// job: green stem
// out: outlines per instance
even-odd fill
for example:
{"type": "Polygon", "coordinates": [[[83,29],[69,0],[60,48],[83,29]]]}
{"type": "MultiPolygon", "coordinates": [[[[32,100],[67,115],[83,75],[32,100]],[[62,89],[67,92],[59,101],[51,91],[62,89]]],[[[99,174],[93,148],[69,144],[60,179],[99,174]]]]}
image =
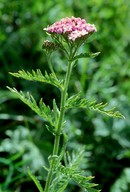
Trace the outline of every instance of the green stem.
{"type": "Polygon", "coordinates": [[[51,59],[51,55],[48,56],[48,62],[51,73],[55,76],[56,79],[56,76],[54,70],[52,66],[51,59]]]}
{"type": "MultiPolygon", "coordinates": [[[[58,154],[59,149],[60,137],[62,127],[65,111],[65,106],[67,94],[68,86],[69,82],[72,69],[72,63],[73,62],[69,61],[66,75],[64,85],[64,87],[61,93],[61,99],[60,110],[60,114],[58,124],[56,131],[54,145],[53,152],[53,156],[57,156],[58,154]]],[[[53,169],[55,162],[55,160],[54,157],[50,166],[50,170],[49,170],[46,183],[45,187],[44,192],[48,192],[49,188],[49,187],[51,183],[53,173],[53,169]]]]}

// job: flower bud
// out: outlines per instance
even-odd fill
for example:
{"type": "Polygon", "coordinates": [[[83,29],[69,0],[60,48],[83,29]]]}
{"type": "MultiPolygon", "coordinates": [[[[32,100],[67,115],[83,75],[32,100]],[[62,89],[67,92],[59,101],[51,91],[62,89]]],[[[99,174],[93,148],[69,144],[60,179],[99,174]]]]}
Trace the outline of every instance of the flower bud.
{"type": "Polygon", "coordinates": [[[48,51],[46,52],[50,52],[50,53],[58,49],[58,46],[54,43],[48,40],[44,41],[44,42],[42,46],[42,49],[48,51]]]}

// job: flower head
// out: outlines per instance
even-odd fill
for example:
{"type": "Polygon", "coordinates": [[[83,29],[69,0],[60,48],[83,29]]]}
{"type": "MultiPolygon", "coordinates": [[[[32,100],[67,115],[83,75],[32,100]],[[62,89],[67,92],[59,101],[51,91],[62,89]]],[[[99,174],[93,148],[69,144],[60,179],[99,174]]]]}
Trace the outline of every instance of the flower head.
{"type": "Polygon", "coordinates": [[[67,36],[68,39],[74,41],[83,37],[87,37],[88,35],[93,33],[97,31],[95,26],[94,24],[90,24],[85,21],[85,20],[80,18],[76,18],[72,16],[73,17],[69,18],[67,17],[62,19],[58,22],[56,22],[53,24],[43,29],[46,30],[48,33],[53,34],[59,34],[67,36]]]}

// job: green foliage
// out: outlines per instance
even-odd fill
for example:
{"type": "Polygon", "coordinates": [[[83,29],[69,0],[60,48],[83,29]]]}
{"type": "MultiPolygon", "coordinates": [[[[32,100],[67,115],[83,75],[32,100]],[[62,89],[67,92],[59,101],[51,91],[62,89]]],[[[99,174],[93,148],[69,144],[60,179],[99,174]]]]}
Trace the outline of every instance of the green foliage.
{"type": "Polygon", "coordinates": [[[13,89],[8,87],[8,89],[12,92],[22,101],[27,105],[40,116],[44,118],[45,118],[45,120],[49,122],[51,126],[51,127],[48,126],[49,131],[53,133],[55,133],[54,126],[55,128],[56,121],[55,123],[54,118],[57,119],[57,112],[58,108],[56,108],[56,103],[54,102],[53,101],[54,105],[54,111],[51,110],[49,106],[46,106],[44,102],[43,103],[42,99],[40,100],[39,105],[39,107],[37,104],[33,96],[29,93],[25,94],[21,91],[19,93],[14,87],[13,89]],[[55,112],[56,110],[56,114],[55,112]]]}
{"type": "Polygon", "coordinates": [[[90,100],[86,98],[82,98],[81,99],[80,94],[75,94],[77,95],[74,95],[69,98],[68,98],[66,106],[67,109],[72,108],[76,108],[74,107],[81,108],[97,111],[104,114],[109,116],[111,117],[124,118],[124,117],[120,112],[116,111],[115,112],[115,108],[107,109],[109,110],[105,109],[107,105],[107,102],[106,104],[100,103],[96,103],[96,101],[90,101],[90,100]]]}
{"type": "Polygon", "coordinates": [[[36,73],[33,69],[32,72],[33,73],[27,72],[26,72],[23,70],[18,71],[18,73],[9,73],[12,75],[19,78],[19,77],[24,79],[32,81],[36,81],[50,84],[55,86],[60,89],[62,89],[63,84],[62,86],[63,81],[57,79],[55,75],[53,73],[49,74],[46,72],[45,71],[45,76],[43,76],[42,71],[41,73],[40,69],[37,69],[36,73]]]}
{"type": "Polygon", "coordinates": [[[90,179],[91,180],[94,178],[90,176],[81,175],[81,170],[79,169],[81,164],[82,161],[83,163],[85,151],[84,146],[83,148],[79,148],[75,154],[74,151],[70,157],[70,154],[67,152],[64,159],[65,165],[65,166],[60,163],[57,163],[58,159],[58,157],[53,157],[56,158],[56,159],[54,167],[55,167],[56,176],[51,185],[49,189],[49,191],[53,192],[57,191],[59,192],[63,192],[64,190],[67,186],[71,180],[73,181],[83,189],[86,191],[94,192],[98,192],[101,190],[97,190],[92,187],[98,186],[96,184],[90,183],[90,179]]]}
{"type": "Polygon", "coordinates": [[[129,181],[130,175],[130,168],[125,168],[122,172],[119,178],[114,184],[111,189],[110,192],[116,192],[114,191],[123,192],[128,192],[130,188],[130,179],[129,181]]]}
{"type": "Polygon", "coordinates": [[[6,134],[8,138],[2,141],[1,144],[0,148],[0,152],[4,152],[9,153],[9,160],[6,162],[13,162],[11,163],[7,163],[12,166],[14,170],[15,170],[17,167],[21,174],[25,173],[27,166],[29,166],[33,172],[35,172],[39,170],[39,166],[40,168],[44,163],[44,159],[41,154],[38,148],[32,140],[31,137],[31,132],[26,127],[22,126],[18,126],[17,125],[16,130],[8,130],[7,129],[6,134]],[[17,165],[15,168],[15,164],[12,163],[17,160],[18,159],[20,159],[20,161],[16,163],[17,165]]]}
{"type": "Polygon", "coordinates": [[[73,58],[73,62],[74,61],[81,58],[93,58],[99,55],[101,53],[99,52],[95,53],[82,53],[78,55],[77,55],[73,58]]]}
{"type": "Polygon", "coordinates": [[[49,190],[53,192],[58,191],[59,192],[63,192],[66,188],[70,180],[69,177],[61,173],[57,173],[57,177],[55,177],[55,179],[53,181],[52,185],[50,185],[49,190]]]}
{"type": "Polygon", "coordinates": [[[2,157],[0,158],[1,170],[4,169],[5,171],[5,173],[0,176],[5,176],[5,178],[4,182],[1,182],[0,184],[0,188],[2,192],[6,192],[9,188],[9,186],[12,182],[17,181],[25,176],[23,173],[19,173],[18,177],[16,174],[15,176],[15,172],[17,169],[17,172],[19,168],[20,170],[20,167],[26,162],[22,161],[18,164],[17,162],[15,166],[15,168],[13,165],[16,160],[22,156],[22,153],[17,153],[19,154],[15,154],[8,157],[8,159],[2,158],[2,157]]]}
{"type": "Polygon", "coordinates": [[[43,163],[44,165],[44,160],[39,150],[35,144],[30,140],[28,139],[31,135],[28,129],[22,126],[17,126],[16,130],[13,131],[11,130],[6,131],[7,138],[1,142],[0,151],[1,155],[4,151],[4,153],[8,153],[8,157],[6,158],[5,158],[1,156],[0,161],[1,177],[3,177],[6,179],[2,180],[1,179],[0,187],[1,191],[4,192],[11,191],[12,187],[12,184],[18,191],[19,185],[19,181],[22,181],[23,183],[28,181],[28,178],[26,172],[28,165],[33,172],[34,172],[38,171],[40,166],[41,167],[43,163]]]}

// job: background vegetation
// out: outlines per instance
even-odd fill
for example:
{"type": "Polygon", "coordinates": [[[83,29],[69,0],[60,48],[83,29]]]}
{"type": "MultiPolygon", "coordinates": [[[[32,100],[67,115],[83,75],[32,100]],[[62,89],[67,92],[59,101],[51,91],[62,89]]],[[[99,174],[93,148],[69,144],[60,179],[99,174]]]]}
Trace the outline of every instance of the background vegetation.
{"type": "MultiPolygon", "coordinates": [[[[111,0],[87,0],[68,0],[64,1],[60,0],[31,0],[27,1],[19,0],[0,0],[0,64],[1,68],[0,73],[0,167],[0,192],[32,192],[37,191],[33,183],[28,176],[26,172],[28,165],[32,172],[36,174],[44,186],[43,178],[47,175],[42,166],[47,164],[47,156],[52,152],[53,139],[49,132],[45,129],[45,120],[38,117],[26,106],[20,101],[15,98],[6,88],[7,85],[25,91],[30,91],[38,101],[41,96],[46,104],[52,105],[51,101],[55,97],[58,103],[60,97],[57,89],[45,84],[38,84],[34,82],[30,82],[12,77],[9,72],[16,72],[20,69],[28,70],[40,68],[43,72],[48,69],[47,59],[41,48],[43,42],[46,38],[46,34],[43,32],[43,28],[64,17],[73,15],[77,17],[85,18],[89,22],[95,24],[98,30],[94,41],[82,47],[82,51],[101,52],[100,56],[91,60],[83,59],[79,61],[73,73],[70,84],[70,93],[75,93],[81,90],[83,95],[89,98],[94,98],[98,101],[108,102],[110,106],[116,106],[126,118],[125,120],[121,119],[114,119],[103,116],[96,113],[94,114],[88,111],[78,110],[69,111],[66,117],[68,129],[67,130],[70,142],[68,146],[68,150],[75,150],[79,147],[86,146],[86,159],[82,164],[87,174],[95,176],[94,182],[98,183],[103,192],[130,192],[130,120],[129,116],[130,112],[130,60],[129,56],[130,42],[130,0],[119,0],[115,1],[111,0]]],[[[56,53],[53,58],[54,67],[57,72],[63,75],[66,68],[65,61],[60,53],[56,53]]],[[[71,183],[67,192],[81,192],[75,184],[71,183]]]]}

